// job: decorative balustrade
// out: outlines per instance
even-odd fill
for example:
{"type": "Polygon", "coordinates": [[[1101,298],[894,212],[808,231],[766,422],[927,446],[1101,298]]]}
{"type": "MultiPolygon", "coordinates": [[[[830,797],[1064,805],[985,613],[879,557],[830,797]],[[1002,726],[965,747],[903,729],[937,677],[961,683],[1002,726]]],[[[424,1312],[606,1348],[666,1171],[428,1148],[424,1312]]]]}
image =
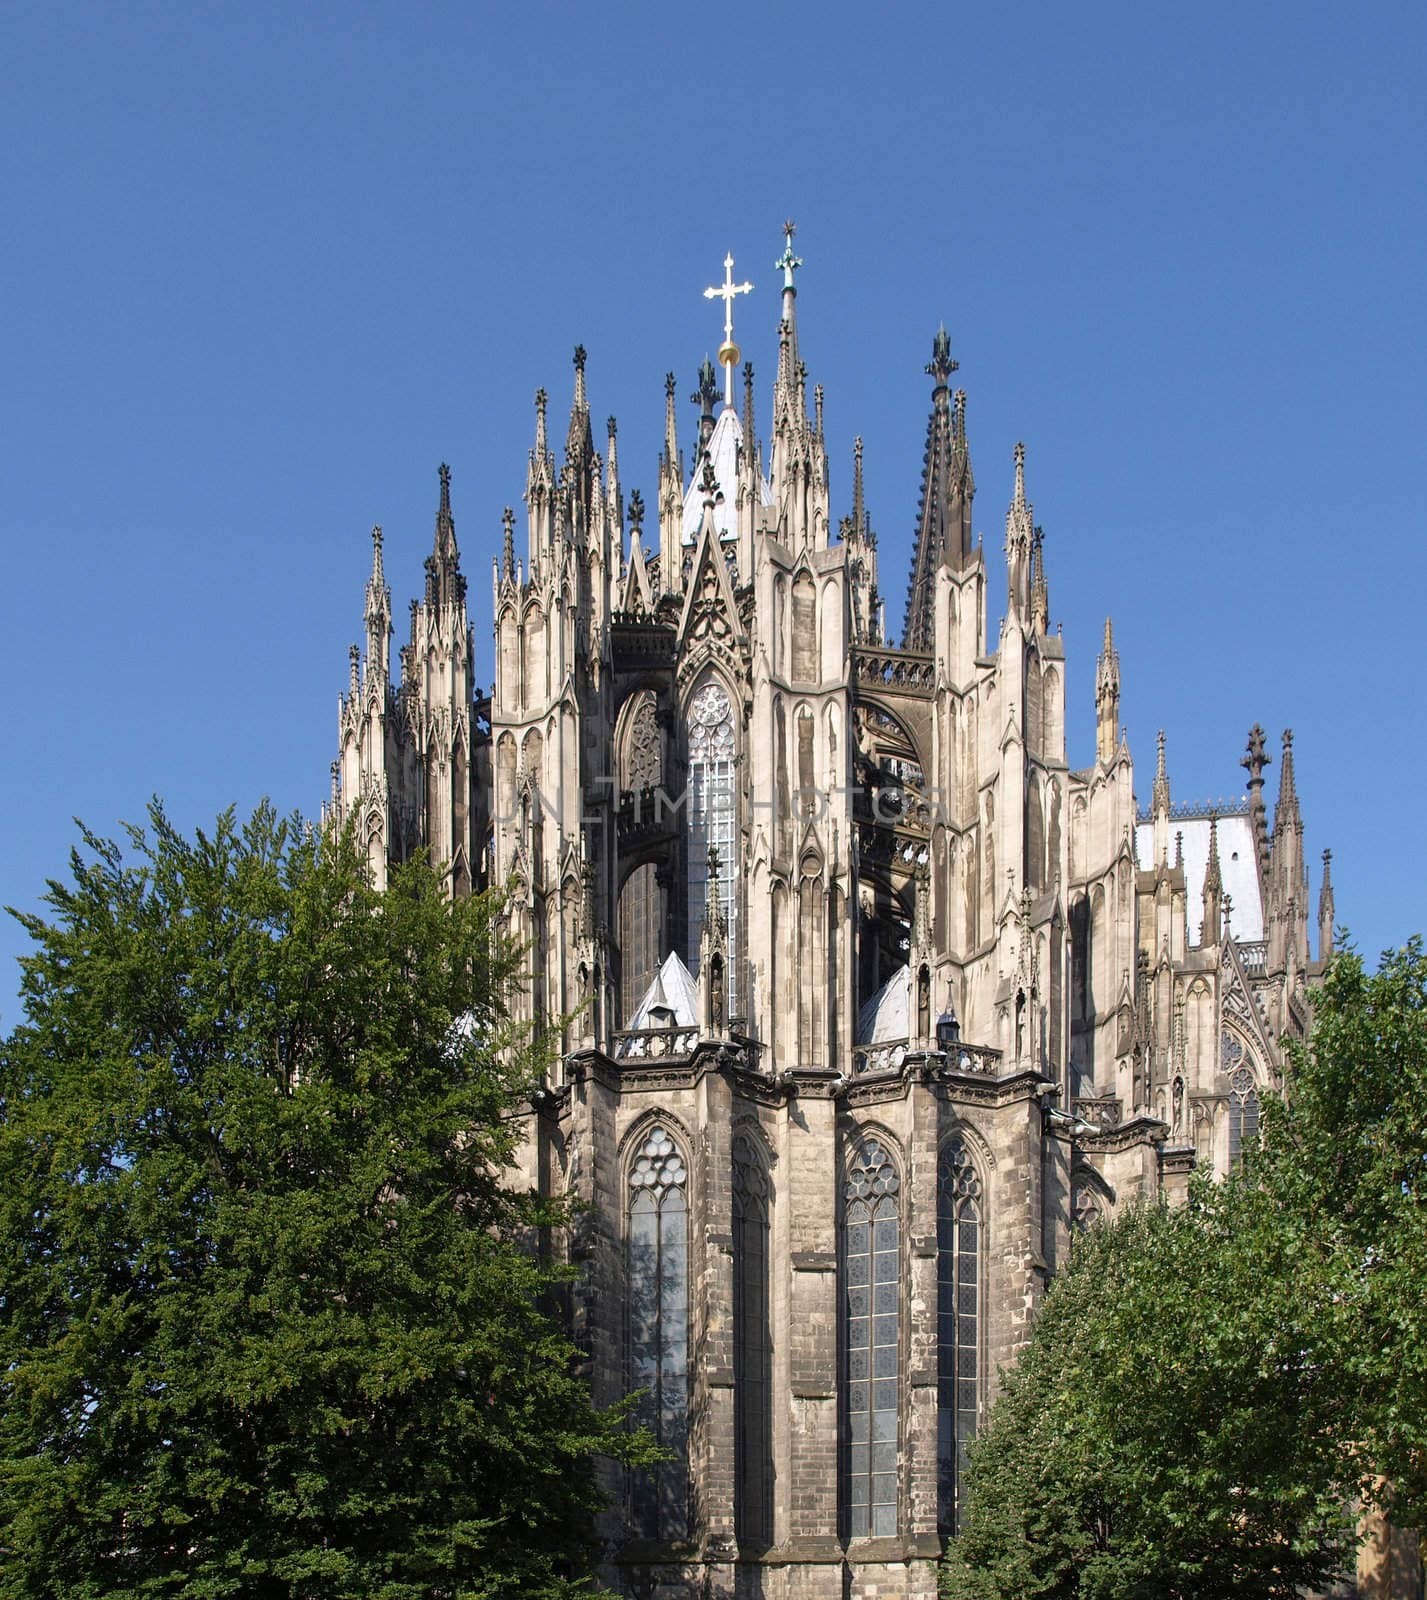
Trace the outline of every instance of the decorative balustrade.
{"type": "Polygon", "coordinates": [[[1242,963],[1246,972],[1257,974],[1263,973],[1266,969],[1267,959],[1267,942],[1263,940],[1235,942],[1242,963]]]}
{"type": "Polygon", "coordinates": [[[693,1054],[699,1039],[699,1031],[695,1028],[651,1028],[634,1030],[622,1030],[615,1033],[615,1056],[621,1060],[684,1059],[693,1054]]]}
{"type": "Polygon", "coordinates": [[[857,681],[872,687],[882,687],[925,695],[933,694],[935,687],[935,663],[930,655],[885,649],[881,650],[855,649],[851,655],[857,681]]]}
{"type": "MultiPolygon", "coordinates": [[[[1169,820],[1200,820],[1208,818],[1212,814],[1220,818],[1248,815],[1250,810],[1248,797],[1240,796],[1171,803],[1169,810],[1169,820]]],[[[1141,804],[1136,811],[1136,822],[1144,823],[1152,821],[1154,813],[1152,804],[1141,804]]]]}
{"type": "Polygon", "coordinates": [[[1119,1125],[1122,1117],[1121,1101],[1116,1096],[1076,1097],[1072,1102],[1072,1113],[1077,1119],[1101,1129],[1109,1129],[1119,1125]]]}
{"type": "MultiPolygon", "coordinates": [[[[929,1046],[924,1053],[947,1072],[998,1077],[1001,1069],[1001,1052],[993,1048],[958,1042],[945,1051],[929,1046]]],[[[855,1047],[852,1053],[853,1076],[861,1076],[901,1070],[912,1047],[908,1039],[898,1039],[855,1047]]]]}

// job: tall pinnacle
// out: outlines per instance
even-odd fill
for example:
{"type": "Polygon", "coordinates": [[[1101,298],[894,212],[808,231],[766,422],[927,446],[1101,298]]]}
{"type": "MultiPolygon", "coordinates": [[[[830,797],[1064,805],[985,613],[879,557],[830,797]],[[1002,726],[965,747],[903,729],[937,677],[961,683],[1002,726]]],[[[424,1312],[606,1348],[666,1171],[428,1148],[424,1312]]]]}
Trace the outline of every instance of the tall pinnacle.
{"type": "Polygon", "coordinates": [[[464,601],[465,581],[459,571],[459,554],[456,542],[450,495],[450,467],[443,462],[439,469],[439,494],[433,551],[426,563],[426,602],[428,606],[464,601]]]}
{"type": "Polygon", "coordinates": [[[782,302],[782,320],[780,326],[780,347],[776,389],[791,392],[796,380],[799,363],[795,305],[797,292],[794,277],[795,271],[803,265],[802,259],[794,254],[792,241],[796,230],[796,224],[790,220],[784,224],[785,248],[774,266],[783,273],[782,302]]]}
{"type": "Polygon", "coordinates": [[[1025,482],[1025,445],[1018,441],[1014,454],[1015,470],[1013,496],[1007,513],[1005,545],[1008,569],[1008,597],[1010,612],[1024,619],[1029,617],[1031,610],[1032,569],[1035,532],[1032,509],[1026,497],[1025,482]]]}
{"type": "Polygon", "coordinates": [[[1247,769],[1251,824],[1255,842],[1260,884],[1266,886],[1269,857],[1269,842],[1266,809],[1263,797],[1264,769],[1272,761],[1265,751],[1265,732],[1257,722],[1249,732],[1246,754],[1240,762],[1247,769]]]}
{"type": "Polygon", "coordinates": [[[1295,824],[1300,820],[1293,759],[1293,731],[1287,728],[1282,735],[1282,761],[1278,802],[1275,810],[1274,829],[1276,835],[1286,822],[1295,824]]]}
{"type": "Polygon", "coordinates": [[[1157,735],[1157,766],[1152,795],[1152,809],[1156,815],[1163,814],[1167,817],[1170,807],[1170,789],[1166,764],[1166,743],[1164,730],[1160,729],[1157,735]]]}
{"type": "Polygon", "coordinates": [[[1224,897],[1217,831],[1217,812],[1211,810],[1208,854],[1202,891],[1202,916],[1199,943],[1205,945],[1216,943],[1219,935],[1224,897]]]}
{"type": "Polygon", "coordinates": [[[1331,876],[1332,850],[1325,849],[1322,856],[1323,874],[1318,907],[1319,935],[1319,959],[1325,961],[1333,954],[1334,946],[1335,905],[1331,876]]]}
{"type": "Polygon", "coordinates": [[[854,439],[854,474],[852,522],[853,530],[860,538],[866,535],[866,520],[864,496],[863,465],[863,438],[859,436],[854,439]]]}
{"type": "Polygon", "coordinates": [[[959,391],[953,402],[946,381],[960,364],[952,357],[949,336],[943,324],[934,336],[932,356],[924,371],[934,379],[933,400],[926,438],[920,505],[909,581],[903,640],[904,649],[930,650],[934,626],[936,572],[942,564],[959,571],[971,554],[971,523],[974,486],[966,443],[964,392],[959,391]]]}
{"type": "Polygon", "coordinates": [[[1097,717],[1097,760],[1107,765],[1114,757],[1119,744],[1120,669],[1118,655],[1114,645],[1111,619],[1106,617],[1102,650],[1097,663],[1096,691],[1095,698],[1097,717]]]}

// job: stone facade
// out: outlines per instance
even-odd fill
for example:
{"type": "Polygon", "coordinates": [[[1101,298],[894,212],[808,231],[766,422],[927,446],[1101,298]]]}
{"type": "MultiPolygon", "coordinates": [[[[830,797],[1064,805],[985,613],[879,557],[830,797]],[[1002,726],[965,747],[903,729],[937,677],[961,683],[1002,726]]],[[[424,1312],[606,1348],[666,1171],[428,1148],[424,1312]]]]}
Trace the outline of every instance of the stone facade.
{"type": "MultiPolygon", "coordinates": [[[[1310,904],[1288,733],[1272,827],[1266,814],[1263,733],[1249,736],[1247,797],[1214,810],[1173,804],[1162,735],[1148,807],[1137,809],[1133,762],[1119,722],[1120,673],[1109,622],[1093,673],[1098,735],[1092,763],[1072,769],[1065,745],[1066,650],[1051,623],[1045,550],[1016,446],[1005,538],[1007,585],[999,633],[987,637],[989,565],[974,535],[965,403],[945,332],[937,333],[919,525],[901,644],[887,640],[858,444],[848,513],[834,526],[819,389],[807,390],[790,235],[785,254],[769,450],[757,441],[751,367],[737,408],[705,362],[687,471],[670,377],[654,516],[621,489],[614,420],[596,453],[581,349],[563,458],[557,469],[541,391],[527,473],[523,558],[508,511],[491,593],[497,678],[489,700],[472,683],[472,634],[444,467],[433,550],[395,685],[390,673],[391,612],[379,531],[333,770],[332,811],[354,816],[377,879],[419,845],[450,867],[455,890],[504,885],[512,931],[528,950],[528,982],[514,1003],[546,1029],[564,1028],[552,1080],[529,1113],[524,1177],[584,1202],[569,1250],[584,1268],[571,1311],[600,1402],[644,1388],[644,1416],[674,1451],[670,1468],[640,1480],[609,1479],[608,1576],[628,1596],[932,1597],[938,1551],[956,1516],[957,1458],[1078,1227],[1135,1195],[1181,1194],[1195,1163],[1224,1171],[1256,1128],[1258,1096],[1275,1085],[1282,1039],[1304,1032],[1310,904]]],[[[1319,960],[1331,948],[1333,908],[1325,863],[1316,930],[1319,960]]]]}

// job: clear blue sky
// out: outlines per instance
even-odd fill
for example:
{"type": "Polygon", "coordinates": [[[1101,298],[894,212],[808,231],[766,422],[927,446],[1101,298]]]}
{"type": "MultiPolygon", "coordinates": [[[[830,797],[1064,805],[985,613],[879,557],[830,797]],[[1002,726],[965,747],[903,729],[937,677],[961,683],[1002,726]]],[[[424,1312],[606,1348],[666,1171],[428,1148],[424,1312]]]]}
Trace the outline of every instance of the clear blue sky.
{"type": "MultiPolygon", "coordinates": [[[[995,601],[1014,441],[1027,442],[1029,489],[1045,532],[1051,603],[1070,657],[1072,765],[1091,760],[1094,657],[1106,611],[1114,615],[1124,678],[1123,715],[1147,796],[1156,728],[1165,727],[1175,798],[1238,793],[1246,728],[1293,726],[1310,859],[1332,846],[1339,915],[1372,954],[1427,924],[1422,819],[1427,737],[1418,669],[1423,585],[1425,7],[1416,4],[872,6],[66,4],[11,0],[0,15],[0,355],[0,637],[10,701],[0,797],[0,902],[32,907],[75,836],[72,816],[107,834],[158,793],[185,827],[262,797],[314,813],[325,793],[349,641],[358,637],[371,523],[382,522],[398,619],[429,550],[440,460],[451,462],[458,533],[482,642],[502,505],[520,502],[537,385],[548,387],[561,436],[575,342],[586,344],[595,416],[619,415],[623,483],[653,499],[665,369],[676,370],[687,438],[696,363],[719,342],[719,309],[700,298],[729,249],[758,290],[738,310],[765,421],[775,348],[774,260],[785,215],[799,220],[801,340],[812,381],[825,384],[835,516],[848,509],[852,439],[860,432],[892,623],[899,624],[929,398],[928,343],[944,318],[959,358],[995,601]]],[[[0,1023],[14,1022],[12,958],[25,941],[8,919],[0,933],[0,1023]]]]}

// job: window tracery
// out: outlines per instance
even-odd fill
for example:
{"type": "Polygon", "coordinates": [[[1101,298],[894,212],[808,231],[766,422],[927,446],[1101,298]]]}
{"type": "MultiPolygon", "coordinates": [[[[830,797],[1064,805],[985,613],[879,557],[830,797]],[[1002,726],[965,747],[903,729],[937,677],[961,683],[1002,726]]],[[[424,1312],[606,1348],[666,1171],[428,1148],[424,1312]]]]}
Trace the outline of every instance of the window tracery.
{"type": "Polygon", "coordinates": [[[897,1485],[900,1319],[900,1180],[890,1155],[880,1139],[865,1140],[852,1160],[845,1183],[843,1232],[845,1385],[844,1503],[849,1537],[895,1535],[897,1528],[897,1485]]]}
{"type": "Polygon", "coordinates": [[[1241,1165],[1245,1147],[1256,1140],[1259,1128],[1260,1104],[1251,1059],[1243,1045],[1233,1034],[1226,1031],[1221,1037],[1221,1067],[1229,1076],[1228,1127],[1228,1161],[1231,1172],[1241,1165]]]}
{"type": "Polygon", "coordinates": [[[710,680],[695,693],[686,712],[689,767],[687,863],[688,965],[696,967],[707,900],[710,847],[716,850],[719,863],[718,895],[727,931],[729,955],[730,1013],[736,1010],[738,932],[735,878],[738,863],[735,782],[735,745],[732,708],[727,694],[720,684],[710,680]]]}
{"type": "Polygon", "coordinates": [[[634,1476],[631,1495],[631,1519],[638,1531],[649,1538],[676,1539],[687,1535],[687,1457],[689,1385],[689,1305],[687,1167],[682,1154],[666,1130],[657,1124],[647,1134],[629,1171],[627,1249],[628,1260],[630,1385],[643,1392],[634,1415],[669,1453],[669,1458],[634,1476]]]}
{"type": "Polygon", "coordinates": [[[771,1377],[768,1254],[770,1185],[764,1166],[747,1135],[739,1135],[733,1147],[735,1479],[735,1526],[739,1543],[765,1547],[772,1540],[771,1377]]]}
{"type": "Polygon", "coordinates": [[[976,1429],[979,1414],[981,1309],[982,1301],[980,1228],[982,1191],[980,1179],[962,1140],[954,1139],[943,1148],[938,1165],[938,1476],[939,1524],[943,1532],[955,1532],[960,1510],[967,1449],[976,1429]]]}

